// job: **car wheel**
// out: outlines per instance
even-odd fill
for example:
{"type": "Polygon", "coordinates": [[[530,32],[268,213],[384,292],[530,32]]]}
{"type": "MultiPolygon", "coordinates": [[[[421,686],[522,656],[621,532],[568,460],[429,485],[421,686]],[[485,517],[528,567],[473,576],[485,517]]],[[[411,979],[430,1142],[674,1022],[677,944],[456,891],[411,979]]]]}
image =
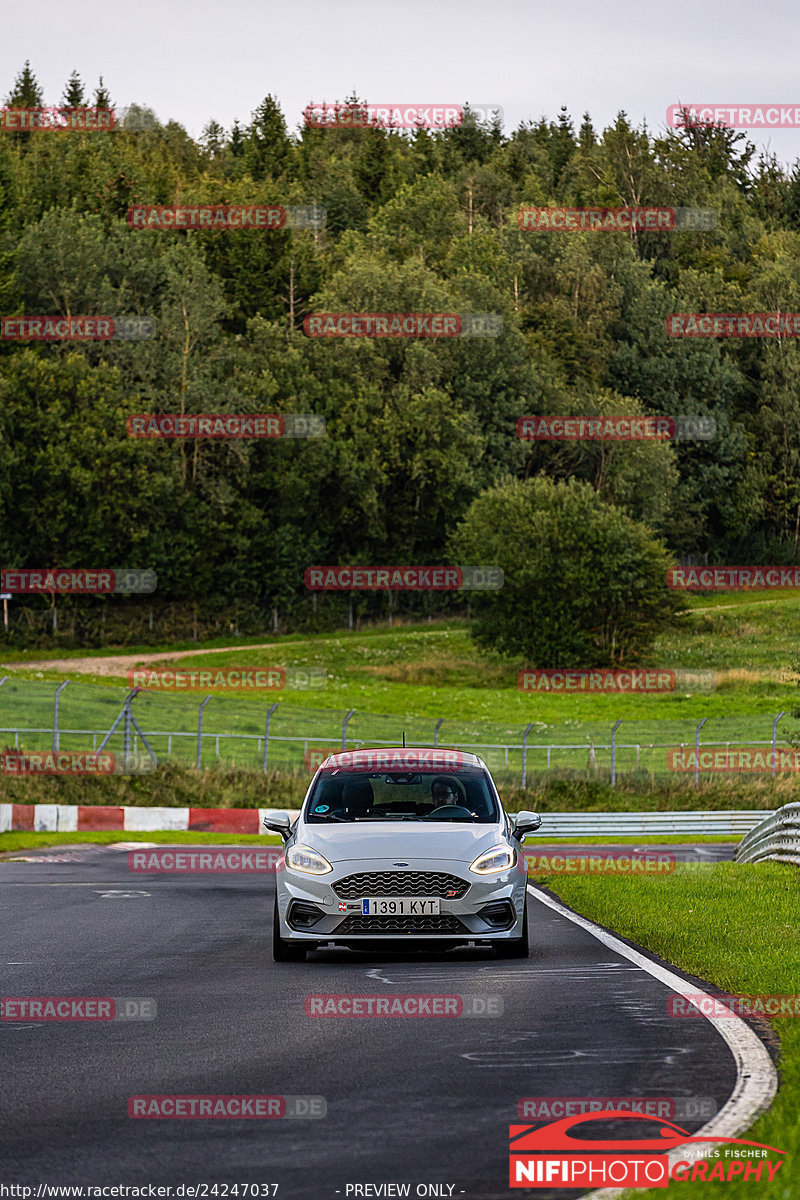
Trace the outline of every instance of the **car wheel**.
{"type": "Polygon", "coordinates": [[[299,945],[294,945],[280,937],[280,928],[277,901],[277,897],[274,908],[273,925],[272,954],[274,962],[296,962],[305,961],[307,952],[306,947],[299,945]]]}
{"type": "Polygon", "coordinates": [[[496,943],[496,953],[499,958],[529,958],[529,952],[527,900],[526,896],[523,920],[522,935],[518,938],[496,943]]]}

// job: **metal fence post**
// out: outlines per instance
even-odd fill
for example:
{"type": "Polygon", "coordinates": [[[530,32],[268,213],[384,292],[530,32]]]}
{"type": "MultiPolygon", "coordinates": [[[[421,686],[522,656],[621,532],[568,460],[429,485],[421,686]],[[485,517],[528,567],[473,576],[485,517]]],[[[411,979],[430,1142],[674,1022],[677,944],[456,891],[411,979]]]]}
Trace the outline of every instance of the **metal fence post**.
{"type": "Polygon", "coordinates": [[[123,750],[126,769],[129,761],[131,746],[131,719],[132,715],[130,706],[132,697],[128,696],[124,708],[123,731],[123,750]]]}
{"type": "Polygon", "coordinates": [[[264,743],[263,761],[262,765],[263,773],[267,772],[269,737],[270,724],[272,715],[278,706],[278,702],[274,702],[268,710],[266,716],[264,743]]]}
{"type": "MultiPolygon", "coordinates": [[[[102,742],[95,752],[99,756],[114,733],[121,720],[123,721],[125,762],[126,768],[129,751],[131,726],[135,721],[130,710],[130,705],[141,689],[135,687],[126,696],[123,707],[110,728],[103,738],[102,742]]],[[[152,758],[156,761],[152,750],[142,733],[142,738],[152,758]]]]}
{"type": "Polygon", "coordinates": [[[704,717],[698,724],[695,731],[695,769],[694,774],[695,786],[698,786],[699,782],[699,759],[700,731],[708,719],[704,717]]]}
{"type": "Polygon", "coordinates": [[[787,714],[780,712],[772,723],[772,774],[775,775],[775,743],[776,731],[778,727],[778,721],[787,714]]]}
{"type": "Polygon", "coordinates": [[[616,732],[622,722],[622,718],[613,725],[611,733],[611,786],[615,788],[616,776],[616,732]]]}
{"type": "Polygon", "coordinates": [[[53,743],[53,751],[58,753],[59,747],[59,716],[60,694],[62,690],[66,687],[69,681],[65,681],[56,688],[54,710],[53,743]]]}
{"type": "Polygon", "coordinates": [[[196,760],[196,766],[199,770],[201,766],[202,744],[202,736],[204,713],[205,706],[213,696],[209,695],[199,704],[198,717],[197,751],[196,760]]]}
{"type": "Polygon", "coordinates": [[[131,709],[131,705],[133,701],[139,693],[141,689],[137,687],[131,690],[125,700],[124,705],[123,742],[125,764],[126,770],[129,762],[131,730],[133,723],[133,719],[131,709]]]}
{"type": "Polygon", "coordinates": [[[444,721],[444,718],[440,718],[437,722],[435,726],[434,735],[434,739],[433,744],[435,748],[438,744],[438,736],[439,730],[444,721]]]}
{"type": "Polygon", "coordinates": [[[342,734],[341,751],[344,752],[346,748],[346,737],[347,727],[349,722],[355,713],[356,709],[351,709],[346,714],[343,721],[342,730],[342,734]]]}
{"type": "Polygon", "coordinates": [[[522,777],[521,783],[522,789],[526,790],[527,784],[527,741],[528,735],[532,728],[534,723],[530,723],[525,729],[523,733],[522,777]]]}

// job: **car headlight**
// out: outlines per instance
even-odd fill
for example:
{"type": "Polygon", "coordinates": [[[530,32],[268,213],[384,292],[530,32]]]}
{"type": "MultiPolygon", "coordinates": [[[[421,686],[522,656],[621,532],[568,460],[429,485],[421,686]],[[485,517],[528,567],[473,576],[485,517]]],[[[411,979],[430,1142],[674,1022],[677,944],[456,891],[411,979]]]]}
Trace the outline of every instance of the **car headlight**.
{"type": "Polygon", "coordinates": [[[470,870],[478,874],[487,874],[500,872],[514,865],[515,857],[514,851],[506,846],[498,846],[477,857],[470,866],[470,870]]]}
{"type": "Polygon", "coordinates": [[[288,866],[297,871],[317,875],[327,874],[333,870],[331,865],[323,855],[307,846],[297,845],[288,852],[286,860],[288,866]]]}

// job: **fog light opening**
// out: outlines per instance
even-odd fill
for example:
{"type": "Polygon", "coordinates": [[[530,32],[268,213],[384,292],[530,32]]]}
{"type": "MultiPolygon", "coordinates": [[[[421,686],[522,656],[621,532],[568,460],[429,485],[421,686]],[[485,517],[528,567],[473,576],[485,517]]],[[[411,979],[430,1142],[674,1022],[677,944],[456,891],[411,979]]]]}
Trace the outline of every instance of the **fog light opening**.
{"type": "Polygon", "coordinates": [[[491,903],[482,908],[477,914],[480,918],[494,929],[503,930],[510,928],[516,920],[516,913],[510,900],[504,900],[491,903]]]}
{"type": "Polygon", "coordinates": [[[312,903],[299,901],[292,901],[287,918],[287,922],[290,927],[297,930],[303,930],[311,928],[315,925],[326,915],[322,910],[312,903]]]}

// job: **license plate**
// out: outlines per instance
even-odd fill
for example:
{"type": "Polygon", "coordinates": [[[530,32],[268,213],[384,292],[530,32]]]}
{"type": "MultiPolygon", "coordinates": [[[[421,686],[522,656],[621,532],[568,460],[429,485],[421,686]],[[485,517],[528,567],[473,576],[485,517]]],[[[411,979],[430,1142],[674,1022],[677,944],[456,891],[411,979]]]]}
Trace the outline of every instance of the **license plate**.
{"type": "Polygon", "coordinates": [[[362,915],[373,916],[383,916],[398,915],[407,916],[440,915],[440,901],[438,897],[373,897],[362,899],[362,915]]]}

